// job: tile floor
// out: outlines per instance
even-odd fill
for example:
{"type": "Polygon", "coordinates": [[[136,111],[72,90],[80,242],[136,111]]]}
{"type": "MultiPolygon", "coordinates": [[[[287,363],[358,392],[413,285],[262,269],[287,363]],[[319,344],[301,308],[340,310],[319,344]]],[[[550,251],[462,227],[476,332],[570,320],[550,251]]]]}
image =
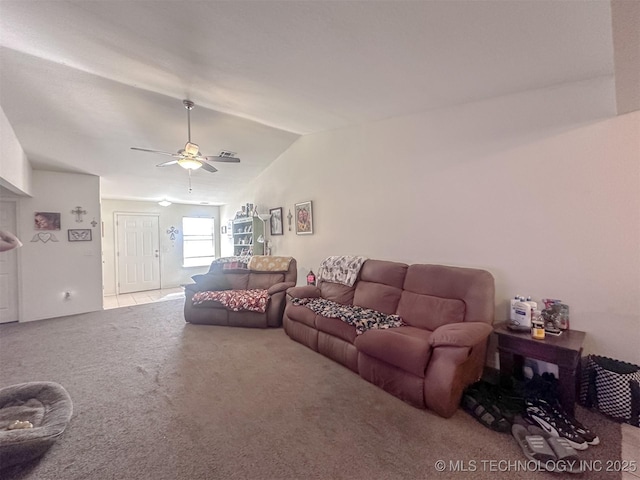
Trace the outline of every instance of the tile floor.
{"type": "Polygon", "coordinates": [[[181,287],[166,289],[154,290],[115,295],[104,296],[103,301],[104,310],[109,309],[148,303],[170,300],[180,298],[184,298],[184,289],[181,287]]]}

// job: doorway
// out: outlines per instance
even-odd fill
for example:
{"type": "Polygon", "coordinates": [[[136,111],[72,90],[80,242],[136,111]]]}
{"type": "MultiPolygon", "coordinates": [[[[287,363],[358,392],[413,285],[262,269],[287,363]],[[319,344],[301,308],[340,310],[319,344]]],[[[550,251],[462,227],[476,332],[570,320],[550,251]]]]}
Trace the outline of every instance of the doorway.
{"type": "MultiPolygon", "coordinates": [[[[5,323],[18,321],[18,298],[17,249],[15,249],[5,251],[0,254],[0,323],[5,323]]],[[[16,230],[16,202],[1,200],[0,203],[0,229],[8,231],[15,234],[16,230]]]]}
{"type": "Polygon", "coordinates": [[[117,286],[116,290],[118,294],[160,289],[160,263],[159,240],[159,216],[150,214],[121,214],[115,213],[116,228],[117,286]]]}

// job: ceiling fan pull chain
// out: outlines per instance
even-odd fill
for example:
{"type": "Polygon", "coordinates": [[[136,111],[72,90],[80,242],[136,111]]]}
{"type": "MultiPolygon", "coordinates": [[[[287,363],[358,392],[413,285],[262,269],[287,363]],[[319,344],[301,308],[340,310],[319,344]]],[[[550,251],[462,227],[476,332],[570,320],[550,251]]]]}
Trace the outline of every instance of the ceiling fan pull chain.
{"type": "Polygon", "coordinates": [[[189,184],[189,190],[188,188],[189,193],[192,193],[192,189],[191,176],[191,169],[188,170],[189,184]]]}

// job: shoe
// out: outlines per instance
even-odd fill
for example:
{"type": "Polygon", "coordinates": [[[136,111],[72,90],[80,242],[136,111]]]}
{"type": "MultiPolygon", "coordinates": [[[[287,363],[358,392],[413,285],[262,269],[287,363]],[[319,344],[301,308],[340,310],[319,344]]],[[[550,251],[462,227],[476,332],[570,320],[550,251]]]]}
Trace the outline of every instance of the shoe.
{"type": "Polygon", "coordinates": [[[562,417],[566,423],[570,424],[576,432],[579,435],[586,441],[588,445],[598,445],[600,441],[598,436],[582,424],[576,419],[572,416],[566,413],[562,408],[560,404],[556,400],[555,404],[551,404],[551,408],[553,409],[555,415],[562,417]]]}
{"type": "Polygon", "coordinates": [[[477,382],[465,389],[461,402],[461,406],[478,421],[488,428],[501,433],[508,433],[511,429],[511,422],[505,417],[504,412],[500,409],[493,391],[493,387],[485,382],[477,382]]]}
{"type": "Polygon", "coordinates": [[[567,414],[564,410],[559,401],[559,393],[558,395],[559,386],[558,381],[552,373],[545,372],[541,376],[536,375],[531,380],[529,389],[530,393],[535,393],[534,397],[544,400],[548,403],[553,410],[554,415],[562,417],[564,421],[572,426],[578,435],[584,438],[588,445],[598,445],[600,441],[598,436],[578,421],[572,416],[567,414]]]}
{"type": "Polygon", "coordinates": [[[567,422],[563,416],[558,414],[551,406],[548,402],[540,399],[527,398],[525,401],[525,414],[527,418],[536,424],[549,434],[558,437],[565,438],[574,449],[579,450],[584,450],[588,448],[588,444],[584,438],[576,431],[572,424],[567,422]]]}
{"type": "Polygon", "coordinates": [[[593,446],[595,445],[599,445],[600,441],[599,437],[593,432],[586,427],[578,421],[574,417],[568,416],[569,421],[573,426],[575,430],[579,435],[583,437],[588,444],[593,446]]]}
{"type": "Polygon", "coordinates": [[[549,434],[542,429],[536,426],[530,426],[526,428],[530,435],[537,435],[545,439],[555,454],[556,458],[554,464],[546,464],[545,468],[551,471],[571,473],[575,474],[583,472],[577,451],[572,447],[567,439],[562,437],[556,437],[549,434]]]}
{"type": "Polygon", "coordinates": [[[540,468],[544,468],[545,465],[554,463],[557,457],[552,448],[543,436],[530,433],[524,426],[515,423],[512,427],[512,434],[522,449],[526,458],[536,463],[540,468]]]}

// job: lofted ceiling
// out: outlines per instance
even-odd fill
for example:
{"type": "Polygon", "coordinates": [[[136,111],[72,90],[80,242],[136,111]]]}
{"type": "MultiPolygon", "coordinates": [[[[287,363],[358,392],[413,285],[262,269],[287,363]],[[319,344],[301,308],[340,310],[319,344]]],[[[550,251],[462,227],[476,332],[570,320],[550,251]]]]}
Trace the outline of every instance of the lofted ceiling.
{"type": "Polygon", "coordinates": [[[0,104],[34,168],[100,175],[103,198],[158,200],[165,197],[177,202],[221,204],[248,180],[257,176],[301,135],[570,82],[614,75],[611,6],[608,1],[195,1],[0,1],[0,104]],[[192,137],[205,155],[216,155],[222,150],[234,151],[243,161],[239,164],[216,164],[217,174],[198,170],[193,174],[193,194],[187,192],[187,172],[177,166],[155,168],[169,158],[130,150],[131,146],[174,152],[183,147],[187,139],[186,97],[197,104],[191,115],[192,137]]]}

